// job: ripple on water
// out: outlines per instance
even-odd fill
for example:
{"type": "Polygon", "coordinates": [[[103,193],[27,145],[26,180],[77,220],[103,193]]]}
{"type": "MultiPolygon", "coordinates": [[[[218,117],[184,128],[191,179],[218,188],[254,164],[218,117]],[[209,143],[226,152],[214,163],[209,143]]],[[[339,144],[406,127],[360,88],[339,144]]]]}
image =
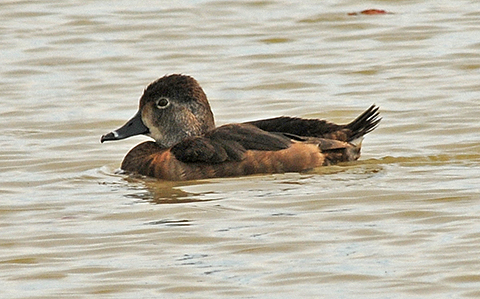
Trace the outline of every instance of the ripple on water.
{"type": "Polygon", "coordinates": [[[182,2],[138,2],[66,1],[53,4],[45,1],[0,3],[2,29],[0,124],[3,132],[0,144],[0,216],[0,270],[5,298],[50,298],[106,296],[129,298],[170,296],[208,298],[240,297],[363,298],[408,297],[478,297],[479,275],[478,195],[480,150],[479,123],[478,23],[480,15],[469,0],[462,0],[454,6],[447,1],[383,2],[381,8],[393,14],[348,16],[349,12],[370,9],[348,1],[306,1],[292,4],[288,1],[182,2]],[[135,113],[142,90],[150,82],[166,73],[183,73],[195,76],[208,94],[218,124],[285,115],[327,119],[345,124],[374,102],[381,107],[382,124],[365,139],[362,157],[358,162],[321,168],[307,172],[185,182],[166,182],[128,175],[117,170],[126,151],[146,138],[133,138],[114,144],[99,144],[99,136],[119,126],[135,113]]]}

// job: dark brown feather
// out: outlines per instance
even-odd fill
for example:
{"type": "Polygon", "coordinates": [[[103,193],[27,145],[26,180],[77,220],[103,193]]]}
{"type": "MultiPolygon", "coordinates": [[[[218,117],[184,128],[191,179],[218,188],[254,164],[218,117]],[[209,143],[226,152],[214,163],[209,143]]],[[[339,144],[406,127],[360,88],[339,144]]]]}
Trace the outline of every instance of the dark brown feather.
{"type": "Polygon", "coordinates": [[[371,107],[350,123],[346,125],[338,125],[324,120],[314,119],[308,119],[289,117],[280,117],[255,121],[247,122],[249,124],[256,126],[261,129],[270,132],[276,132],[289,134],[290,137],[295,138],[295,136],[302,137],[302,136],[309,137],[325,138],[349,142],[361,137],[375,129],[381,119],[379,116],[378,107],[373,104],[371,107]]]}
{"type": "Polygon", "coordinates": [[[340,130],[343,127],[323,120],[313,119],[306,119],[300,118],[283,116],[279,117],[248,122],[247,123],[255,126],[263,130],[270,132],[275,132],[286,133],[301,136],[313,137],[317,137],[321,138],[330,133],[340,130]]]}
{"type": "Polygon", "coordinates": [[[209,132],[204,136],[191,137],[186,139],[172,147],[171,151],[174,156],[180,161],[188,163],[198,162],[211,163],[219,163],[229,161],[239,161],[243,160],[244,152],[248,150],[275,151],[288,148],[291,143],[290,139],[284,136],[267,132],[249,124],[231,124],[222,126],[209,132]]]}

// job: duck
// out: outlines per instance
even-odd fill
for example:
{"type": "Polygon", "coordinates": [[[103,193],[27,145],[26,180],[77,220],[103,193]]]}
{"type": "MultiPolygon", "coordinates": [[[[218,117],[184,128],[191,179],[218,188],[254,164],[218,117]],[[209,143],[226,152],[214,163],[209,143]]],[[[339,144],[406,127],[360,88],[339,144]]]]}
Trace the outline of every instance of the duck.
{"type": "Polygon", "coordinates": [[[233,123],[216,127],[213,113],[204,90],[193,77],[182,74],[171,74],[159,78],[145,88],[139,102],[139,108],[135,115],[122,126],[111,132],[101,136],[100,142],[120,140],[137,135],[147,135],[155,141],[146,141],[137,145],[127,153],[121,164],[121,169],[126,172],[169,181],[179,181],[278,173],[297,172],[304,172],[318,167],[357,160],[360,156],[361,144],[365,135],[377,127],[381,119],[378,106],[374,104],[348,124],[340,125],[325,120],[283,116],[239,123],[233,123]]]}

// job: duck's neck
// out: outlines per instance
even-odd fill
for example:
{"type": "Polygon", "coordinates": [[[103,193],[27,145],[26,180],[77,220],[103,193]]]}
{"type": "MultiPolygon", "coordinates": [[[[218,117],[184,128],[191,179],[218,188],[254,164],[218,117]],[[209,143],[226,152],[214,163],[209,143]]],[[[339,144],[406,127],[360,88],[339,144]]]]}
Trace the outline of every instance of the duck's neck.
{"type": "Polygon", "coordinates": [[[190,124],[187,128],[176,124],[172,124],[168,125],[168,128],[163,128],[163,130],[156,128],[150,129],[150,133],[149,136],[155,139],[156,144],[162,148],[169,148],[181,142],[186,139],[197,136],[202,136],[215,128],[215,125],[212,118],[212,121],[207,123],[206,122],[198,123],[198,122],[194,125],[190,124]]]}

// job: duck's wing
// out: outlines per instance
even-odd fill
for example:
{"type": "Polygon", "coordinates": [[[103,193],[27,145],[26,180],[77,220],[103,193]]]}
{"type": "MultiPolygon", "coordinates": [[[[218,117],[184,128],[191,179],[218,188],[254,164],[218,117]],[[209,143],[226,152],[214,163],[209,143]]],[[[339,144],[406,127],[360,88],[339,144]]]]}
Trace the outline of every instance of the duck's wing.
{"type": "Polygon", "coordinates": [[[284,133],[295,139],[294,136],[299,136],[323,138],[338,140],[348,142],[352,141],[363,136],[376,128],[381,119],[379,116],[379,108],[375,105],[372,106],[350,123],[345,125],[338,125],[324,120],[314,119],[307,119],[292,117],[280,117],[249,122],[245,123],[252,125],[269,132],[273,132],[284,133]]]}
{"type": "Polygon", "coordinates": [[[276,151],[288,148],[291,143],[290,139],[282,134],[278,134],[265,131],[255,126],[247,124],[233,124],[221,126],[209,132],[205,135],[186,139],[172,147],[170,151],[178,160],[188,163],[200,162],[209,163],[219,163],[229,161],[242,161],[245,151],[249,150],[270,151],[276,151]]]}
{"type": "Polygon", "coordinates": [[[294,136],[317,137],[321,138],[330,133],[342,129],[342,126],[324,120],[314,119],[308,119],[282,116],[274,118],[260,120],[247,122],[245,123],[252,125],[269,132],[276,132],[290,134],[294,136]]]}

